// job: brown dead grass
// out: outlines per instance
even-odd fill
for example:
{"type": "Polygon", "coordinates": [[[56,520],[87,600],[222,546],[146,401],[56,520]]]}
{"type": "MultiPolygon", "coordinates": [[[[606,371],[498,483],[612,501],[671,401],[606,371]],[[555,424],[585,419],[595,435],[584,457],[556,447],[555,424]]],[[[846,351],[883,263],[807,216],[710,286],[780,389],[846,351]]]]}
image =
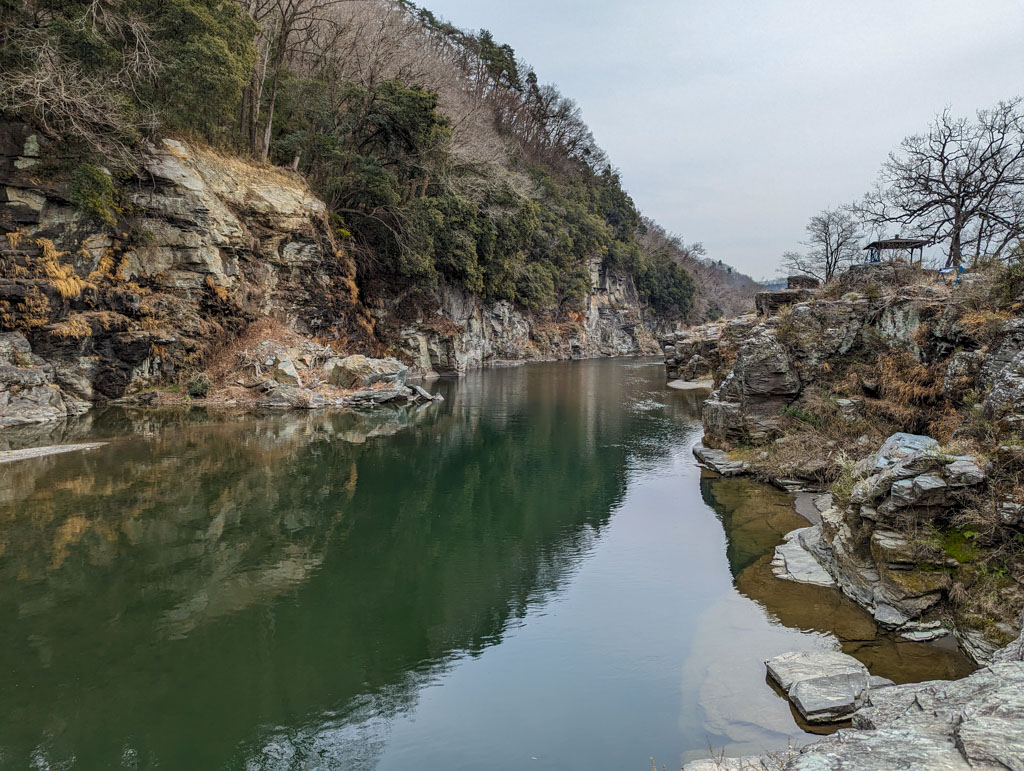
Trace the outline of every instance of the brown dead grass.
{"type": "Polygon", "coordinates": [[[272,347],[283,348],[299,346],[305,341],[304,337],[275,319],[264,317],[252,323],[237,337],[225,346],[219,349],[207,365],[204,371],[216,385],[226,385],[227,381],[243,377],[254,378],[254,371],[245,371],[245,364],[240,362],[240,357],[244,352],[260,350],[262,341],[270,341],[272,347]]]}
{"type": "Polygon", "coordinates": [[[918,362],[910,353],[903,351],[894,351],[883,354],[879,357],[877,366],[879,389],[883,397],[898,405],[906,407],[920,407],[933,406],[942,401],[944,397],[943,386],[943,372],[937,367],[927,367],[918,362]]]}
{"type": "Polygon", "coordinates": [[[65,321],[52,325],[48,331],[54,337],[61,339],[83,339],[92,335],[92,328],[84,315],[73,313],[65,321]]]}
{"type": "Polygon", "coordinates": [[[1006,322],[1016,317],[1008,311],[996,311],[987,309],[969,311],[961,316],[958,323],[968,337],[977,342],[979,346],[989,345],[998,339],[1006,322]]]}

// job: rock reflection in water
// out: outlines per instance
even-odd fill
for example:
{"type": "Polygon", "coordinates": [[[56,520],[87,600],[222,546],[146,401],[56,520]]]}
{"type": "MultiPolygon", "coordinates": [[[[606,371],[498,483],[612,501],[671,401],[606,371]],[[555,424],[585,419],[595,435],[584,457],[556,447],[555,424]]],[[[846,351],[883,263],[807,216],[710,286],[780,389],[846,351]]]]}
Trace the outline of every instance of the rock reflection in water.
{"type": "MultiPolygon", "coordinates": [[[[788,650],[838,647],[862,661],[875,674],[900,682],[959,678],[975,668],[951,642],[919,643],[902,640],[879,629],[870,615],[836,589],[778,580],[769,567],[775,547],[792,530],[809,524],[793,508],[791,495],[747,478],[723,478],[706,471],[701,480],[702,495],[724,526],[730,570],[740,597],[725,599],[714,607],[715,623],[733,626],[736,637],[729,640],[708,640],[706,651],[699,648],[688,676],[699,681],[705,728],[715,747],[726,747],[732,755],[770,745],[765,737],[776,736],[775,746],[784,746],[789,738],[836,729],[808,726],[769,683],[752,690],[749,683],[764,678],[763,660],[788,650]],[[758,627],[744,599],[755,602],[781,630],[776,636],[758,627]],[[783,629],[804,631],[803,639],[781,633],[783,629]],[[755,658],[745,653],[752,647],[763,653],[755,658]]],[[[700,753],[691,753],[686,759],[700,758],[700,753]]]]}
{"type": "MultiPolygon", "coordinates": [[[[84,434],[112,440],[96,452],[19,462],[2,469],[4,494],[0,504],[0,640],[6,665],[0,679],[0,766],[76,764],[84,768],[117,766],[124,756],[140,767],[202,768],[316,764],[328,736],[335,761],[350,767],[372,767],[389,719],[413,708],[421,690],[455,656],[478,653],[500,640],[509,624],[558,588],[603,529],[626,489],[627,458],[657,457],[675,440],[665,414],[624,409],[619,395],[634,372],[627,366],[563,366],[555,374],[541,366],[441,383],[449,401],[422,409],[234,418],[193,413],[110,412],[95,417],[84,434]]],[[[78,437],[72,426],[60,438],[78,437]]]]}
{"type": "MultiPolygon", "coordinates": [[[[797,731],[787,705],[764,683],[763,658],[801,646],[834,645],[833,629],[863,657],[908,651],[876,634],[863,615],[848,615],[838,593],[773,580],[764,560],[785,532],[798,525],[786,496],[746,480],[700,479],[689,448],[699,433],[699,399],[664,388],[662,362],[603,361],[532,366],[481,373],[437,384],[448,400],[417,410],[255,416],[109,411],[50,431],[41,441],[109,440],[95,452],[47,457],[0,466],[0,711],[0,767],[335,768],[640,766],[648,758],[716,746],[778,747],[797,731]]],[[[864,658],[880,674],[886,664],[864,658]]]]}

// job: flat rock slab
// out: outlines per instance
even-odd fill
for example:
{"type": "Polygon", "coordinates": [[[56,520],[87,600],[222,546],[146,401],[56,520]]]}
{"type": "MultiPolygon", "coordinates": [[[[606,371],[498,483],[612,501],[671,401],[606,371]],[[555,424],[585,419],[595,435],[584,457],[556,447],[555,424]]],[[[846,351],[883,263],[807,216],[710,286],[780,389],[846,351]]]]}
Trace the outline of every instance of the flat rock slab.
{"type": "Polygon", "coordinates": [[[790,532],[785,538],[785,542],[775,548],[775,555],[771,564],[773,574],[780,579],[826,587],[835,587],[835,582],[831,575],[826,571],[809,551],[805,549],[801,540],[801,534],[813,528],[805,528],[790,532]]]}
{"type": "Polygon", "coordinates": [[[749,467],[747,463],[731,459],[727,453],[721,450],[709,448],[699,443],[693,447],[693,454],[703,463],[723,476],[735,476],[747,473],[749,467]]]}
{"type": "Polygon", "coordinates": [[[838,651],[801,651],[782,654],[766,661],[768,673],[783,690],[787,692],[800,681],[840,674],[862,674],[867,677],[866,667],[853,657],[838,651]]]}
{"type": "Polygon", "coordinates": [[[782,688],[801,715],[810,723],[830,723],[845,720],[863,705],[870,686],[869,675],[865,666],[851,656],[835,651],[807,651],[786,653],[766,661],[769,676],[782,688]]]}
{"type": "Polygon", "coordinates": [[[96,442],[92,443],[86,443],[48,446],[8,451],[0,451],[0,464],[70,452],[90,450],[104,446],[107,442],[96,442]]]}
{"type": "Polygon", "coordinates": [[[714,380],[708,380],[692,381],[679,379],[668,382],[668,387],[673,389],[686,391],[691,390],[706,390],[710,391],[714,389],[714,380]]]}
{"type": "Polygon", "coordinates": [[[869,684],[866,675],[862,673],[844,673],[798,681],[789,691],[789,698],[802,716],[810,723],[829,723],[847,719],[861,706],[869,684]]]}

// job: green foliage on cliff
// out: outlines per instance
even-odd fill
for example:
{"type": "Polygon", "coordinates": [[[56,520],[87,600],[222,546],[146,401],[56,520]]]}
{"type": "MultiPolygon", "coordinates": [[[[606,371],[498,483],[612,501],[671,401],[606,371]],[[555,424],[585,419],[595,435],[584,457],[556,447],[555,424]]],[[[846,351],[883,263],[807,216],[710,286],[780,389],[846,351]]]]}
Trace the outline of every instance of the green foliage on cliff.
{"type": "Polygon", "coordinates": [[[107,164],[128,164],[143,135],[159,126],[222,139],[236,119],[239,98],[254,63],[255,23],[238,3],[215,0],[125,0],[85,3],[62,0],[18,0],[5,4],[0,15],[0,109],[6,116],[30,121],[49,134],[91,152],[107,164]]]}
{"type": "Polygon", "coordinates": [[[685,268],[670,255],[649,253],[637,240],[643,229],[639,212],[582,119],[579,108],[518,60],[512,47],[496,42],[490,33],[461,31],[408,2],[331,3],[326,0],[274,0],[238,3],[231,0],[109,0],[88,5],[64,0],[24,0],[6,6],[0,25],[0,108],[5,116],[30,121],[52,137],[67,140],[82,161],[72,181],[72,199],[106,226],[115,226],[116,192],[98,166],[128,169],[146,136],[162,132],[182,134],[300,170],[329,205],[337,227],[351,237],[362,284],[394,290],[432,288],[442,282],[459,285],[490,300],[508,300],[538,311],[564,314],[581,308],[595,270],[629,274],[650,306],[661,315],[685,318],[693,306],[694,286],[685,268]]]}
{"type": "Polygon", "coordinates": [[[118,189],[109,173],[90,163],[82,163],[71,174],[69,190],[69,199],[80,209],[108,227],[114,227],[124,209],[118,189]]]}

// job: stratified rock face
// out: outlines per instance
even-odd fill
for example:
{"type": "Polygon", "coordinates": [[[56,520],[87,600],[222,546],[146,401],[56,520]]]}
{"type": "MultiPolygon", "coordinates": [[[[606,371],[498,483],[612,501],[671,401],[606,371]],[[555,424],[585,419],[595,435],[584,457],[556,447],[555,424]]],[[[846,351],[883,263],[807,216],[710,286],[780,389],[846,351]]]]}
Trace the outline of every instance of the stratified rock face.
{"type": "MultiPolygon", "coordinates": [[[[632,278],[628,274],[604,269],[599,258],[590,262],[592,290],[587,300],[586,312],[572,321],[549,321],[526,312],[506,301],[487,303],[476,295],[458,287],[442,286],[433,294],[432,309],[413,322],[404,324],[391,335],[399,339],[403,359],[410,362],[412,375],[458,374],[484,365],[506,361],[573,359],[658,353],[658,346],[645,324],[641,302],[632,278]]],[[[379,307],[375,312],[385,327],[393,310],[379,307]]]]}
{"type": "MultiPolygon", "coordinates": [[[[8,235],[0,241],[0,330],[23,332],[36,353],[52,365],[55,379],[66,391],[85,401],[115,399],[204,366],[213,352],[235,338],[250,322],[269,316],[302,334],[336,342],[340,348],[371,348],[382,342],[395,347],[415,375],[456,373],[503,360],[558,359],[657,353],[658,347],[645,323],[644,308],[630,275],[604,267],[599,256],[590,263],[592,289],[584,311],[565,321],[550,320],[506,302],[487,303],[472,293],[449,285],[438,288],[417,318],[407,318],[404,296],[382,298],[375,308],[380,330],[358,297],[355,261],[335,243],[324,203],[315,197],[297,174],[259,167],[167,138],[145,151],[138,177],[120,184],[124,215],[114,228],[70,203],[69,171],[45,172],[59,156],[58,150],[23,124],[0,123],[0,231],[8,235]]],[[[300,385],[287,361],[276,363],[274,377],[283,385],[300,385]]]]}
{"type": "Polygon", "coordinates": [[[61,389],[55,382],[53,367],[34,354],[26,338],[18,333],[0,333],[0,429],[27,424],[40,423],[67,418],[80,414],[88,409],[88,404],[61,389]]]}
{"type": "Polygon", "coordinates": [[[1016,431],[1024,428],[1024,319],[1016,319],[1006,324],[1003,329],[1003,336],[999,345],[986,357],[980,378],[988,393],[984,403],[984,409],[987,416],[1001,422],[1008,431],[1016,431]]]}
{"type": "MultiPolygon", "coordinates": [[[[905,638],[921,641],[950,633],[931,613],[945,598],[951,585],[951,572],[960,566],[936,544],[920,538],[913,539],[905,533],[948,529],[960,509],[959,496],[986,483],[988,477],[979,460],[970,456],[953,456],[943,453],[934,438],[897,432],[887,439],[878,451],[860,460],[854,468],[860,479],[853,485],[848,505],[823,511],[820,525],[792,532],[777,550],[773,568],[779,577],[806,583],[825,583],[815,567],[823,568],[846,594],[873,613],[878,624],[898,630],[905,638]]],[[[980,640],[966,646],[974,658],[985,661],[987,656],[980,640]]]]}
{"type": "Polygon", "coordinates": [[[770,316],[775,314],[784,306],[807,301],[815,295],[812,289],[807,287],[795,288],[791,286],[786,289],[761,292],[755,295],[755,307],[759,316],[770,316]]]}
{"type": "Polygon", "coordinates": [[[776,433],[783,410],[799,395],[801,388],[800,375],[790,351],[764,329],[755,328],[740,349],[730,373],[704,405],[702,416],[706,433],[706,442],[712,446],[733,442],[758,442],[766,440],[776,433]]]}
{"type": "Polygon", "coordinates": [[[741,342],[757,322],[755,315],[749,314],[724,322],[713,322],[695,327],[664,337],[660,341],[665,358],[668,380],[698,381],[709,380],[720,382],[732,365],[741,342]]]}
{"type": "Polygon", "coordinates": [[[898,433],[889,438],[877,453],[860,461],[855,468],[864,477],[852,487],[848,508],[823,513],[822,531],[831,549],[828,567],[848,595],[872,610],[880,624],[900,628],[940,603],[950,585],[949,571],[942,569],[952,559],[935,547],[913,542],[905,535],[908,521],[945,529],[956,512],[958,492],[983,484],[987,476],[977,459],[969,456],[950,456],[941,452],[937,442],[929,437],[898,433]]]}
{"type": "Polygon", "coordinates": [[[847,354],[859,342],[867,308],[866,303],[858,301],[802,302],[791,307],[788,314],[771,318],[749,329],[740,344],[730,372],[705,404],[703,414],[707,443],[712,446],[740,443],[760,444],[779,434],[782,412],[799,397],[805,385],[813,380],[830,358],[847,354]]]}
{"type": "MultiPolygon", "coordinates": [[[[735,343],[736,353],[724,361],[733,363],[731,371],[716,378],[719,387],[706,404],[704,415],[707,442],[711,447],[733,444],[763,444],[779,436],[781,411],[797,402],[807,388],[849,356],[878,354],[879,348],[905,352],[920,362],[949,361],[946,387],[949,392],[977,378],[990,396],[985,408],[993,417],[1015,413],[1014,404],[1024,403],[1024,321],[1007,323],[998,352],[986,359],[972,351],[956,350],[973,344],[958,321],[963,310],[951,305],[941,291],[929,286],[906,287],[884,302],[853,294],[837,301],[814,297],[813,289],[785,290],[759,295],[761,315],[754,319],[743,317],[744,333],[735,343]]],[[[700,328],[663,341],[669,378],[694,378],[711,369],[704,339],[712,335],[700,328]],[[695,340],[703,344],[696,350],[695,340]]],[[[848,399],[841,406],[847,419],[854,421],[862,407],[858,399],[848,399]]],[[[712,348],[729,350],[719,343],[712,348]]]]}
{"type": "Polygon", "coordinates": [[[261,169],[168,139],[146,152],[138,178],[123,184],[124,205],[132,214],[118,229],[105,226],[69,203],[67,175],[45,176],[39,164],[57,158],[57,150],[19,124],[0,124],[0,174],[6,181],[0,192],[0,217],[8,236],[0,240],[0,328],[24,332],[36,353],[52,364],[55,383],[83,400],[112,399],[203,364],[211,351],[233,338],[252,319],[270,315],[301,332],[346,339],[368,334],[371,327],[357,299],[354,262],[334,244],[324,207],[298,176],[270,169],[261,169]]]}
{"type": "Polygon", "coordinates": [[[963,769],[974,768],[1015,769],[1024,768],[1024,662],[997,663],[956,682],[939,681],[895,686],[870,691],[871,705],[859,711],[853,718],[855,730],[842,731],[809,747],[784,767],[793,769],[852,768],[876,769],[906,767],[937,769],[963,769]]]}

